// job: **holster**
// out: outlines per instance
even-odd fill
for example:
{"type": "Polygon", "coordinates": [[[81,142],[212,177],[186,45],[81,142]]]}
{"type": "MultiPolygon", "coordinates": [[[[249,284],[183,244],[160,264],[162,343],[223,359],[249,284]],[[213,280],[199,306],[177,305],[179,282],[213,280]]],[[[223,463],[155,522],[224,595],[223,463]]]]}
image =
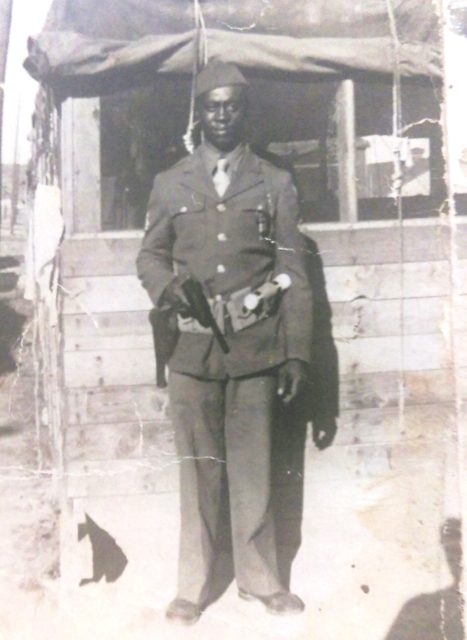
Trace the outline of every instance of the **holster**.
{"type": "Polygon", "coordinates": [[[170,310],[161,310],[154,307],[149,313],[149,318],[152,328],[156,365],[156,385],[160,388],[167,388],[167,382],[165,370],[168,362],[173,353],[179,337],[179,330],[177,324],[177,317],[176,313],[170,310]]]}

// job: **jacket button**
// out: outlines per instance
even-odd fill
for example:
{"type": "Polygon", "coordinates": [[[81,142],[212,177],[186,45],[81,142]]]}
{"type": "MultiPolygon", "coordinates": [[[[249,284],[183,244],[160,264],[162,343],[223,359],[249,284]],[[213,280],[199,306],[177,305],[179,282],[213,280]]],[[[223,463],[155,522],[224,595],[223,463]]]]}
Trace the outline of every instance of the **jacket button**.
{"type": "Polygon", "coordinates": [[[218,242],[225,242],[227,239],[227,237],[225,233],[222,232],[217,235],[218,242]]]}
{"type": "Polygon", "coordinates": [[[218,212],[222,212],[226,211],[226,207],[225,204],[221,203],[219,203],[216,208],[218,212]]]}
{"type": "Polygon", "coordinates": [[[217,264],[216,270],[218,274],[224,274],[226,270],[225,266],[223,264],[219,264],[218,266],[217,264]]]}

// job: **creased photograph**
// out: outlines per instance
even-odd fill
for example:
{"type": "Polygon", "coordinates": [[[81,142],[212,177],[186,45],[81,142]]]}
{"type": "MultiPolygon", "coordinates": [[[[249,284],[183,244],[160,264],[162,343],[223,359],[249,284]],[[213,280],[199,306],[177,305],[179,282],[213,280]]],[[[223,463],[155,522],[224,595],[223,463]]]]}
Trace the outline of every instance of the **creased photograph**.
{"type": "Polygon", "coordinates": [[[0,640],[219,640],[464,640],[463,516],[466,506],[467,290],[467,3],[462,0],[47,0],[2,0],[0,7],[0,115],[2,119],[0,251],[0,465],[1,469],[0,640]]]}

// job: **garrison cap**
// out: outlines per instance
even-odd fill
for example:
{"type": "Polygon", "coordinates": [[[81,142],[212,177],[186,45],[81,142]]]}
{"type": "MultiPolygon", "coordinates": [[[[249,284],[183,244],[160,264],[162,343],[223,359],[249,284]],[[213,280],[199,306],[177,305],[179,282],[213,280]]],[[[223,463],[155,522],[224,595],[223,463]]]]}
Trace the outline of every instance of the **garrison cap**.
{"type": "Polygon", "coordinates": [[[227,63],[220,61],[212,61],[207,63],[197,76],[195,96],[197,97],[216,88],[233,85],[241,85],[248,86],[248,82],[237,66],[231,63],[227,63]]]}

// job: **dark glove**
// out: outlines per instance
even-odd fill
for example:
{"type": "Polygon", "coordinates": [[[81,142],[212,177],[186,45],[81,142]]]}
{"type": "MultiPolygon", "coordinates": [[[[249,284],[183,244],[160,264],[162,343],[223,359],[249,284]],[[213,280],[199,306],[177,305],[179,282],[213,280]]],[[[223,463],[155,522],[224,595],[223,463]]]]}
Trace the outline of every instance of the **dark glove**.
{"type": "Polygon", "coordinates": [[[297,398],[303,390],[309,377],[308,372],[308,365],[303,361],[296,359],[289,359],[279,368],[278,377],[278,389],[277,393],[283,403],[287,405],[297,398]]]}
{"type": "Polygon", "coordinates": [[[179,314],[183,317],[192,317],[192,309],[184,293],[181,285],[186,278],[181,276],[174,276],[174,277],[165,288],[161,296],[159,306],[162,309],[169,309],[179,314]]]}

